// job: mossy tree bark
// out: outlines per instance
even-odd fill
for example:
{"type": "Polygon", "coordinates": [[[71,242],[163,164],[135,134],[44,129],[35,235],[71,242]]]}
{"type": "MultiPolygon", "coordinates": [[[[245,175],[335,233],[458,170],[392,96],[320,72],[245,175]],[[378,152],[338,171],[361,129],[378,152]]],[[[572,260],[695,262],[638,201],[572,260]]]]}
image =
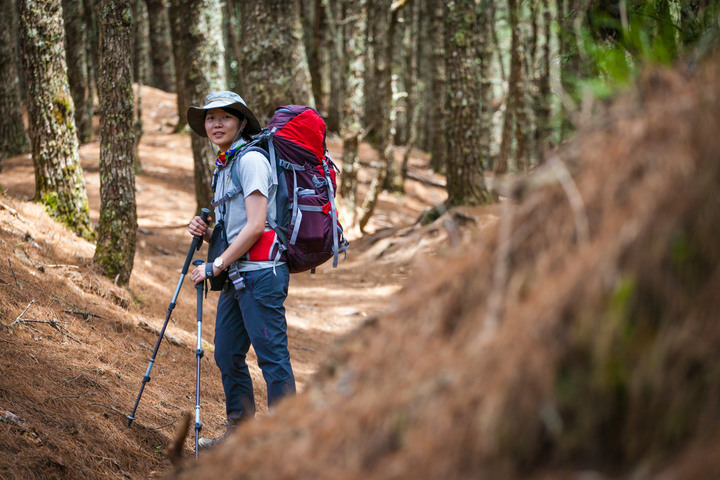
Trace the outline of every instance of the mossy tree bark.
{"type": "Polygon", "coordinates": [[[268,0],[260,2],[244,2],[240,3],[242,32],[241,45],[242,54],[240,72],[243,91],[238,93],[246,100],[262,124],[266,123],[272,115],[276,107],[286,104],[299,104],[315,106],[311,86],[312,84],[304,45],[298,0],[268,0]]]}
{"type": "Polygon", "coordinates": [[[134,98],[131,80],[132,76],[131,56],[127,54],[133,50],[132,0],[101,0],[99,15],[99,26],[101,39],[100,52],[101,70],[104,74],[99,84],[101,143],[100,154],[100,186],[101,204],[97,246],[94,259],[101,265],[105,275],[115,279],[119,285],[127,285],[132,271],[136,244],[137,222],[133,147],[134,143],[133,117],[134,113],[134,98]]]}
{"type": "Polygon", "coordinates": [[[356,225],[358,201],[357,197],[358,181],[357,177],[360,167],[358,152],[359,144],[364,130],[362,124],[362,113],[365,69],[364,56],[366,49],[366,0],[353,0],[348,3],[345,14],[348,21],[345,27],[345,42],[344,63],[343,67],[345,79],[344,103],[342,112],[341,133],[343,142],[342,169],[340,193],[343,198],[346,212],[346,224],[351,228],[356,225]]]}
{"type": "Polygon", "coordinates": [[[20,0],[18,4],[22,60],[27,91],[33,159],[36,184],[35,199],[44,205],[49,214],[78,234],[86,238],[91,238],[92,234],[86,190],[79,156],[74,115],[74,105],[67,80],[64,46],[64,29],[60,0],[20,0]]]}
{"type": "Polygon", "coordinates": [[[175,92],[170,31],[170,25],[166,0],[145,0],[148,12],[149,28],[149,37],[152,73],[151,78],[151,85],[167,92],[175,92]]]}
{"type": "Polygon", "coordinates": [[[491,196],[486,187],[483,171],[480,140],[482,135],[481,112],[482,90],[480,56],[482,52],[480,37],[488,33],[480,30],[484,23],[483,16],[487,10],[482,3],[476,6],[475,0],[455,0],[447,2],[445,20],[445,36],[447,85],[445,97],[446,101],[446,125],[445,148],[447,152],[446,172],[447,178],[448,205],[476,205],[490,202],[491,196]]]}
{"type": "MultiPolygon", "coordinates": [[[[183,82],[185,105],[203,105],[207,94],[213,91],[225,89],[225,56],[222,38],[222,10],[218,0],[180,0],[178,9],[180,25],[184,26],[185,31],[182,41],[184,56],[184,69],[183,82]]],[[[206,137],[201,137],[193,133],[191,139],[194,161],[194,172],[197,212],[204,207],[208,207],[212,197],[212,190],[211,186],[214,154],[206,137]]]]}
{"type": "Polygon", "coordinates": [[[5,157],[18,155],[29,151],[29,144],[23,121],[19,85],[19,74],[17,66],[16,15],[13,0],[5,0],[2,4],[2,9],[0,13],[0,109],[3,113],[0,117],[0,171],[1,173],[5,157]]]}
{"type": "Polygon", "coordinates": [[[65,29],[65,50],[68,69],[68,79],[75,107],[75,120],[78,134],[78,138],[81,143],[88,143],[92,137],[92,100],[90,96],[91,91],[89,82],[86,45],[87,45],[87,29],[85,23],[84,5],[82,0],[63,0],[62,4],[65,29]]]}

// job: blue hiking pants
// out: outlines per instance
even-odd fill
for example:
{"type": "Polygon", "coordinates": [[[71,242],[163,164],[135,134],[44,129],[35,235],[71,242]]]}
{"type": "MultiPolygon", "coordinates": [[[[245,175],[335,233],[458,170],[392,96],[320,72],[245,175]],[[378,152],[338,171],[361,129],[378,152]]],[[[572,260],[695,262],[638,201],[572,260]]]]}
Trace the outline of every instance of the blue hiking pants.
{"type": "Polygon", "coordinates": [[[284,302],[288,293],[289,273],[286,263],[276,267],[249,272],[244,272],[245,288],[236,292],[230,281],[220,295],[217,308],[215,332],[215,360],[221,372],[222,382],[226,399],[227,419],[237,420],[251,418],[255,415],[255,405],[252,381],[246,361],[247,352],[252,344],[267,387],[268,406],[270,407],[282,397],[295,392],[295,381],[290,362],[284,302]]]}

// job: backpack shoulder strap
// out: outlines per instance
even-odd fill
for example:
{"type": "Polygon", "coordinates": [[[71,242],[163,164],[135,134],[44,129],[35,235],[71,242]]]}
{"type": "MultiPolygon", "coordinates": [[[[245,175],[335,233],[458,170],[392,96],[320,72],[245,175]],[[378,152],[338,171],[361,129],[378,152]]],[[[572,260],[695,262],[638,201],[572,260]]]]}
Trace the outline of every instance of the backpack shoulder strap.
{"type": "MultiPolygon", "coordinates": [[[[234,187],[227,191],[222,197],[215,201],[211,202],[212,207],[216,207],[225,203],[241,193],[242,193],[242,187],[240,184],[239,175],[238,171],[240,162],[243,156],[252,151],[256,151],[262,154],[268,159],[268,153],[263,149],[251,144],[243,149],[231,162],[226,168],[229,168],[234,187]]],[[[215,185],[219,171],[216,169],[213,182],[213,188],[215,185]]]]}

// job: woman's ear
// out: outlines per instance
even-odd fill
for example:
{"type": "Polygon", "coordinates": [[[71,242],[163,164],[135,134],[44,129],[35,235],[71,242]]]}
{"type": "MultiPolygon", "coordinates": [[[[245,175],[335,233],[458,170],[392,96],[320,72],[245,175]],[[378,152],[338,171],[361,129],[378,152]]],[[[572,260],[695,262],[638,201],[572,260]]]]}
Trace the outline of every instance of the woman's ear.
{"type": "Polygon", "coordinates": [[[240,131],[242,132],[247,124],[247,120],[248,119],[244,118],[240,125],[240,131]]]}

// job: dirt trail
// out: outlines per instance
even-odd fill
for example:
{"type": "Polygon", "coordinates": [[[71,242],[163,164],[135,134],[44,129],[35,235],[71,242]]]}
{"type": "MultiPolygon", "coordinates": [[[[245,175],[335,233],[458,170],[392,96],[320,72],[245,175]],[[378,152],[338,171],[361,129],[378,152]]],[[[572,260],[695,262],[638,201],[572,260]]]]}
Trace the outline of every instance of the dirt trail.
{"type": "MultiPolygon", "coordinates": [[[[169,464],[163,453],[182,414],[194,408],[195,290],[188,280],[184,284],[132,428],[126,429],[124,416],[130,412],[179,277],[179,272],[191,242],[185,227],[194,210],[193,167],[189,136],[172,134],[175,118],[175,96],[147,87],[143,89],[144,134],[139,148],[144,172],[137,177],[138,241],[133,273],[128,290],[119,288],[98,274],[92,263],[93,246],[53,223],[36,204],[29,202],[34,193],[33,167],[29,155],[9,158],[1,174],[0,253],[10,261],[0,267],[1,370],[8,373],[0,384],[0,409],[23,418],[25,427],[0,422],[0,478],[45,478],[41,471],[50,468],[56,478],[114,478],[119,474],[141,479],[162,475],[169,464]],[[28,440],[34,435],[43,440],[39,446],[28,440]]],[[[336,339],[382,311],[410,273],[417,255],[430,255],[447,238],[444,229],[431,226],[420,243],[410,226],[425,208],[443,201],[446,194],[436,184],[443,181],[428,169],[426,156],[411,156],[411,173],[429,182],[408,181],[406,196],[383,194],[365,237],[350,236],[352,247],[336,271],[325,265],[314,274],[293,275],[287,302],[290,352],[300,392],[336,339]]],[[[212,435],[222,431],[224,405],[219,376],[212,357],[216,295],[211,292],[204,304],[203,338],[206,354],[202,362],[202,408],[203,434],[212,435]]],[[[83,145],[80,150],[93,223],[99,219],[98,141],[83,145]]],[[[250,366],[255,384],[259,415],[265,415],[265,386],[251,351],[250,366]]],[[[371,148],[363,144],[361,151],[363,165],[361,192],[370,177],[371,148]]],[[[328,139],[332,157],[340,158],[339,141],[328,139]]],[[[193,444],[190,437],[185,443],[185,455],[189,455],[193,444]]],[[[204,247],[195,257],[207,254],[204,247]]]]}

